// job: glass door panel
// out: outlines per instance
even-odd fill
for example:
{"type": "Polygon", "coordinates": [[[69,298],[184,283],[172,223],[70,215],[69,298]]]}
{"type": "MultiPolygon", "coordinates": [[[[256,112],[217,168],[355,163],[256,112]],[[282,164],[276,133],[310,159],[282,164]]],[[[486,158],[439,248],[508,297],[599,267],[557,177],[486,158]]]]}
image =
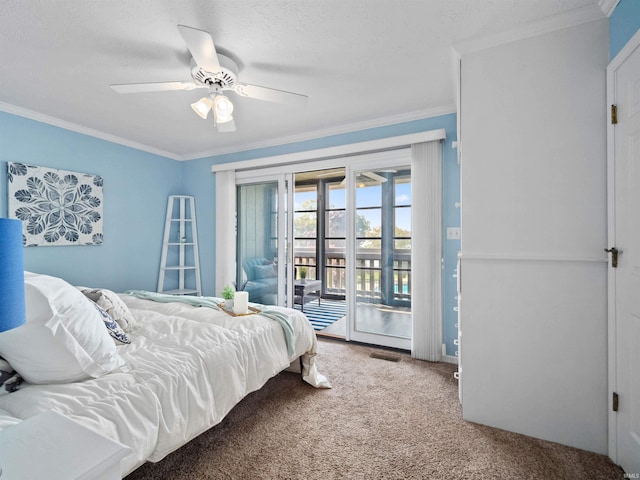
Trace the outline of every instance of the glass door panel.
{"type": "Polygon", "coordinates": [[[354,169],[351,176],[354,188],[354,211],[353,215],[354,251],[355,303],[351,334],[351,339],[399,348],[410,349],[412,330],[411,301],[411,178],[409,165],[391,168],[370,168],[354,169]]]}
{"type": "Polygon", "coordinates": [[[345,247],[346,229],[344,168],[330,168],[332,169],[307,171],[295,174],[294,213],[293,237],[294,241],[294,283],[293,307],[305,313],[317,333],[346,337],[345,300],[346,285],[345,274],[345,247]]]}
{"type": "Polygon", "coordinates": [[[286,252],[282,251],[286,245],[286,241],[279,241],[282,237],[282,230],[279,220],[284,219],[279,181],[269,181],[261,183],[238,185],[237,190],[237,248],[236,271],[236,289],[249,292],[249,302],[271,305],[282,304],[285,277],[283,268],[278,268],[279,261],[284,262],[286,252]]]}

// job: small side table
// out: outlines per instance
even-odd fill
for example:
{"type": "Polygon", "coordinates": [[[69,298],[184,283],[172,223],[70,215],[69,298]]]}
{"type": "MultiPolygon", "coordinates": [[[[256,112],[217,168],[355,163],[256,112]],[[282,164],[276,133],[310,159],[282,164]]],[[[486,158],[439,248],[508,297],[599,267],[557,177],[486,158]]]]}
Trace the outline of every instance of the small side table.
{"type": "Polygon", "coordinates": [[[53,480],[69,480],[74,479],[91,480],[121,480],[121,460],[131,452],[130,448],[112,440],[54,411],[46,411],[0,431],[0,480],[44,479],[53,480]]]}
{"type": "Polygon", "coordinates": [[[318,305],[320,305],[321,294],[322,284],[321,280],[311,280],[307,279],[303,281],[301,280],[295,280],[294,285],[294,291],[295,295],[300,297],[301,311],[304,312],[304,300],[305,296],[313,292],[317,292],[318,300],[318,305]]]}

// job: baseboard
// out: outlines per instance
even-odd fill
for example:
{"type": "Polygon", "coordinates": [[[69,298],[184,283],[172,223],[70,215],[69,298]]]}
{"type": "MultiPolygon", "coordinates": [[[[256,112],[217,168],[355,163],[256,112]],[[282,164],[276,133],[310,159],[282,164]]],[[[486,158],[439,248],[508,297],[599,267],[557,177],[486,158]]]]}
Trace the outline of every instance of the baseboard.
{"type": "Polygon", "coordinates": [[[441,361],[445,363],[458,364],[458,357],[449,355],[444,355],[441,357],[441,361]]]}

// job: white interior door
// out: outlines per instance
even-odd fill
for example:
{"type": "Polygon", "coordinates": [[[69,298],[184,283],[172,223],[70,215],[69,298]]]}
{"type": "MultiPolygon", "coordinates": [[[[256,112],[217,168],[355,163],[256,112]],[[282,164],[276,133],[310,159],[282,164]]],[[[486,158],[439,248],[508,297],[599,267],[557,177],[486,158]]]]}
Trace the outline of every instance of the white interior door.
{"type": "Polygon", "coordinates": [[[609,187],[613,195],[610,213],[610,247],[616,247],[620,253],[617,268],[610,267],[610,340],[610,384],[612,392],[612,412],[610,416],[610,457],[630,475],[640,475],[640,294],[640,198],[640,45],[635,48],[619,65],[612,64],[609,69],[610,90],[609,97],[617,107],[618,123],[610,128],[609,145],[609,187]],[[617,413],[613,412],[616,393],[619,400],[617,413]]]}

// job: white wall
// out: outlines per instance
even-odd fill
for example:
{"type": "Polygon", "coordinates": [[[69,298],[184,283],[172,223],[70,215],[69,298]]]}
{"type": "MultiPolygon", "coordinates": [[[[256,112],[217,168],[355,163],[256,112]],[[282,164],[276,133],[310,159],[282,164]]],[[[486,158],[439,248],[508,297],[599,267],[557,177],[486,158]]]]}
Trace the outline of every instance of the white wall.
{"type": "Polygon", "coordinates": [[[605,71],[608,60],[608,21],[602,20],[462,55],[461,78],[462,288],[462,399],[465,419],[601,453],[607,452],[606,261],[606,164],[605,71]]]}

